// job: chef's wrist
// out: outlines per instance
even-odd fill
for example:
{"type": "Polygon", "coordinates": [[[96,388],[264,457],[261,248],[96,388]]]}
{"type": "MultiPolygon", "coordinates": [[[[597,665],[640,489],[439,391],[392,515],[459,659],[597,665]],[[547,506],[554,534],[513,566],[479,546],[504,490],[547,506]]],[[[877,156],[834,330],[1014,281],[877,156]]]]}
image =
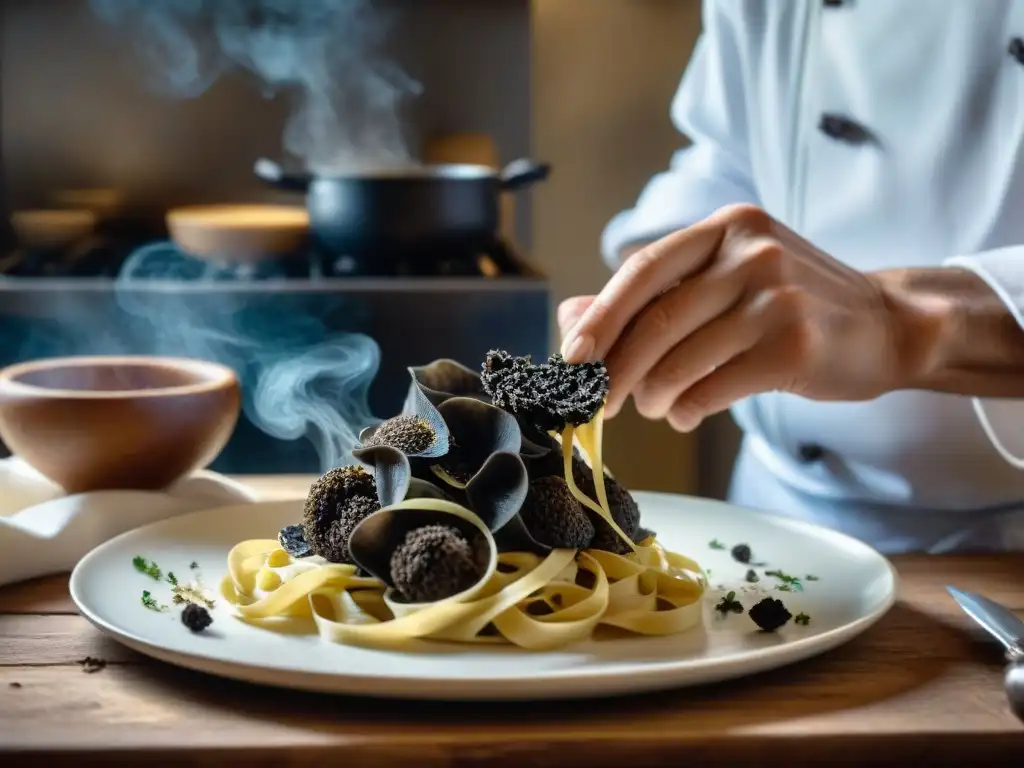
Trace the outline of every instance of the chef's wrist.
{"type": "Polygon", "coordinates": [[[954,267],[882,270],[868,275],[880,290],[887,311],[892,347],[889,359],[893,361],[889,390],[920,389],[977,396],[1018,397],[1024,394],[1024,334],[1001,301],[984,281],[970,270],[954,267]]]}
{"type": "Polygon", "coordinates": [[[882,298],[891,347],[884,358],[888,365],[888,387],[890,391],[909,389],[930,389],[929,383],[944,366],[956,331],[958,310],[955,302],[935,291],[918,269],[892,269],[869,273],[868,277],[878,286],[882,298]]]}

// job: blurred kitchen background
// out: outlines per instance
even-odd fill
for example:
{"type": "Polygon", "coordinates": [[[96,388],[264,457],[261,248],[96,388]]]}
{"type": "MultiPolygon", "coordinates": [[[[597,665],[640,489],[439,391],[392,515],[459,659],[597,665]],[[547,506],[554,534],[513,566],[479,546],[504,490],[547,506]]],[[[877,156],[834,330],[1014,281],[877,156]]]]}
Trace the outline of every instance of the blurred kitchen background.
{"type": "MultiPolygon", "coordinates": [[[[475,368],[492,345],[539,357],[558,348],[553,306],[564,296],[598,290],[608,276],[597,252],[601,230],[612,214],[630,205],[649,176],[664,167],[682,141],[668,119],[669,104],[700,28],[700,0],[388,0],[354,16],[357,0],[214,0],[241,9],[302,6],[345,21],[335,43],[322,28],[318,40],[355,57],[338,78],[373,106],[359,111],[361,124],[318,139],[358,144],[397,127],[410,157],[431,162],[474,162],[500,167],[519,157],[550,164],[550,176],[521,191],[503,193],[494,241],[458,248],[384,254],[329,247],[305,229],[303,193],[273,188],[252,172],[257,158],[302,164],[295,154],[295,88],[271,89],[263,75],[285,64],[274,61],[220,71],[224,45],[251,57],[280,54],[265,39],[214,40],[197,25],[178,23],[203,0],[6,0],[0,7],[0,165],[3,215],[0,219],[0,365],[34,357],[81,353],[189,354],[220,359],[240,371],[246,391],[245,418],[214,468],[226,472],[312,472],[331,459],[331,432],[338,423],[389,415],[402,406],[407,366],[449,356],[475,368]],[[167,231],[168,210],[226,203],[282,206],[273,257],[225,257],[167,231]],[[389,66],[382,91],[370,92],[359,79],[364,55],[389,66]],[[383,127],[372,109],[394,114],[383,127]]],[[[736,431],[727,415],[714,419],[693,436],[681,436],[628,410],[608,426],[607,464],[631,487],[722,496],[736,444],[736,431]]],[[[317,61],[308,60],[298,79],[316,74],[317,61]]]]}

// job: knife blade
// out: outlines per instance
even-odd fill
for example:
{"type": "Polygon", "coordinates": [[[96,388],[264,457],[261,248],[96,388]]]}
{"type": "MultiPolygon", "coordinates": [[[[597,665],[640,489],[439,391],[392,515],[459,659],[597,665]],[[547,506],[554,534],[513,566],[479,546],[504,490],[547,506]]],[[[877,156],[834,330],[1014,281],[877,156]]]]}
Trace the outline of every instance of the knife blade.
{"type": "Polygon", "coordinates": [[[1019,718],[1024,719],[1024,621],[1004,606],[986,597],[947,586],[947,590],[960,607],[973,619],[1004,646],[1006,659],[1008,663],[1005,675],[1004,686],[1011,707],[1019,718]]]}
{"type": "Polygon", "coordinates": [[[1024,650],[1024,622],[1008,609],[996,602],[977,594],[964,591],[948,586],[947,590],[964,611],[995,638],[1010,652],[1017,650],[1024,650]]]}

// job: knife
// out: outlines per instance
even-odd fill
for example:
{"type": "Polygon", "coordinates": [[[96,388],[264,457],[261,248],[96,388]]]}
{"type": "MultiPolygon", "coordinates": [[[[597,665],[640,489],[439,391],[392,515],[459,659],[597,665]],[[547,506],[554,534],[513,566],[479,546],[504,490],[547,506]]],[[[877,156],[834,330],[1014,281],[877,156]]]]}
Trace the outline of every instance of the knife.
{"type": "Polygon", "coordinates": [[[1003,645],[1007,662],[1004,685],[1011,707],[1017,716],[1024,720],[1024,622],[1008,609],[998,603],[983,596],[947,586],[947,590],[964,611],[1003,645]]]}

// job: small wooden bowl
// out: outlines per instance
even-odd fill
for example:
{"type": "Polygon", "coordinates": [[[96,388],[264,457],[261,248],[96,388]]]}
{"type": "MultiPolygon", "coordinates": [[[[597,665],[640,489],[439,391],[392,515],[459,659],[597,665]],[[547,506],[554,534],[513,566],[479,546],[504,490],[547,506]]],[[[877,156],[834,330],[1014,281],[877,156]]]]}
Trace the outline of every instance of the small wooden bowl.
{"type": "Polygon", "coordinates": [[[301,250],[307,242],[309,230],[309,218],[305,207],[251,204],[247,205],[219,205],[184,207],[169,211],[166,220],[171,238],[180,249],[199,258],[221,261],[248,262],[289,255],[301,250]]]}
{"type": "Polygon", "coordinates": [[[225,366],[201,360],[151,357],[95,357],[83,356],[42,360],[14,365],[0,371],[0,437],[13,453],[71,494],[95,490],[120,489],[159,490],[212,461],[227,443],[237,422],[241,403],[240,385],[234,372],[225,366]]]}

